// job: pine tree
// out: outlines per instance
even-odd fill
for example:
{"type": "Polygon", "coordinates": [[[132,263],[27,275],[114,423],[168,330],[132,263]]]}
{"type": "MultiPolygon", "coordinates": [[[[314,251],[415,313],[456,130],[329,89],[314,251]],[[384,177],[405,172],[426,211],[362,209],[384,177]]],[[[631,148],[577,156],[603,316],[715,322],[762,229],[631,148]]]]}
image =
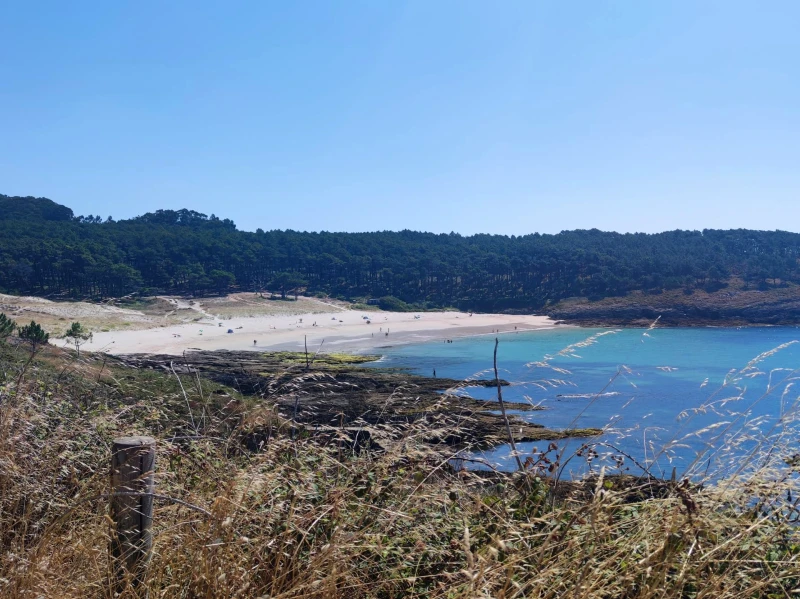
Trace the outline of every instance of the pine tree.
{"type": "Polygon", "coordinates": [[[0,343],[4,342],[13,332],[16,328],[16,322],[9,318],[4,313],[0,313],[0,343]]]}
{"type": "Polygon", "coordinates": [[[75,346],[77,352],[80,356],[80,346],[93,338],[92,332],[85,328],[78,322],[73,322],[65,335],[65,339],[75,346]]]}
{"type": "Polygon", "coordinates": [[[49,334],[44,331],[41,326],[33,321],[30,324],[19,328],[19,337],[31,344],[32,351],[35,353],[42,344],[46,344],[49,340],[49,334]]]}

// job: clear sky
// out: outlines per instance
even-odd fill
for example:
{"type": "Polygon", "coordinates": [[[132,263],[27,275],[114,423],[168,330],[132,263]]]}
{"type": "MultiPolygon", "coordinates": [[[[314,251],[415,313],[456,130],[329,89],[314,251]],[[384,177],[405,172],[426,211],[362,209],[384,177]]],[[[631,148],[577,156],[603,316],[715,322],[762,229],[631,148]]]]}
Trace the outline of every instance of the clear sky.
{"type": "Polygon", "coordinates": [[[363,231],[405,228],[438,232],[523,234],[581,228],[628,231],[746,227],[800,231],[800,1],[641,2],[449,1],[169,1],[3,2],[0,7],[0,194],[47,196],[81,213],[124,218],[161,208],[188,208],[233,219],[241,229],[363,231]]]}

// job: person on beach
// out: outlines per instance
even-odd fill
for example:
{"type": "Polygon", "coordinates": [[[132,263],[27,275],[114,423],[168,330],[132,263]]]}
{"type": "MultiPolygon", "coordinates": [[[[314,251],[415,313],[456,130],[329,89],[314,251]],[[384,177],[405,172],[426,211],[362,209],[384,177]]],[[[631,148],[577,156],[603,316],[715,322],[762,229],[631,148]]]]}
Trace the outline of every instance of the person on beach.
{"type": "Polygon", "coordinates": [[[436,375],[436,371],[437,370],[433,369],[433,376],[434,378],[438,377],[436,375]]]}
{"type": "Polygon", "coordinates": [[[254,346],[258,343],[256,342],[258,341],[254,340],[254,346]]]}

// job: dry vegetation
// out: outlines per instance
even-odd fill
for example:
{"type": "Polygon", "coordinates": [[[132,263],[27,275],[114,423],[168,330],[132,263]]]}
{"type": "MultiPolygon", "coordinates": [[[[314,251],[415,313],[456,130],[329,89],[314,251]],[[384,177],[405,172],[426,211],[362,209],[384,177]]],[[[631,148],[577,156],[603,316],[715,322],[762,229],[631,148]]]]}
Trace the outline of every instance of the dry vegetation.
{"type": "Polygon", "coordinates": [[[224,296],[207,298],[200,300],[201,305],[208,313],[227,320],[237,318],[282,315],[311,314],[329,312],[338,308],[349,308],[349,304],[329,299],[322,301],[312,298],[300,296],[295,300],[293,295],[284,300],[280,300],[278,296],[270,299],[270,294],[266,293],[262,295],[250,292],[228,294],[224,296]]]}
{"type": "Polygon", "coordinates": [[[44,298],[13,296],[0,294],[0,311],[22,324],[34,320],[54,337],[60,337],[73,321],[79,321],[94,332],[111,330],[144,329],[188,321],[197,314],[191,309],[178,310],[166,300],[160,298],[132,299],[117,300],[112,303],[100,304],[84,302],[55,302],[44,298]]]}
{"type": "MultiPolygon", "coordinates": [[[[157,491],[154,555],[144,587],[124,589],[124,597],[600,597],[788,597],[800,594],[800,569],[794,472],[771,442],[754,454],[736,480],[701,486],[600,473],[584,484],[554,484],[550,475],[564,459],[557,445],[526,461],[526,474],[483,474],[451,468],[452,449],[422,443],[425,427],[411,428],[380,453],[355,452],[347,440],[319,439],[313,431],[295,427],[266,400],[193,375],[174,376],[154,370],[111,367],[99,356],[76,357],[65,350],[46,348],[32,360],[25,347],[0,346],[0,597],[102,597],[114,594],[109,579],[107,496],[110,439],[121,434],[146,434],[158,438],[157,491]],[[246,448],[247,433],[268,426],[271,433],[255,452],[246,448]]],[[[592,460],[594,455],[585,445],[573,460],[592,460]]]]}
{"type": "Polygon", "coordinates": [[[167,297],[129,297],[110,300],[104,303],[57,301],[41,298],[0,294],[0,311],[22,324],[34,320],[55,338],[61,337],[72,321],[78,321],[93,332],[117,330],[138,330],[187,323],[205,318],[223,318],[227,320],[236,318],[320,313],[350,306],[335,300],[320,300],[302,297],[285,300],[270,299],[268,293],[262,297],[253,293],[236,293],[225,296],[204,298],[196,300],[167,297]]]}

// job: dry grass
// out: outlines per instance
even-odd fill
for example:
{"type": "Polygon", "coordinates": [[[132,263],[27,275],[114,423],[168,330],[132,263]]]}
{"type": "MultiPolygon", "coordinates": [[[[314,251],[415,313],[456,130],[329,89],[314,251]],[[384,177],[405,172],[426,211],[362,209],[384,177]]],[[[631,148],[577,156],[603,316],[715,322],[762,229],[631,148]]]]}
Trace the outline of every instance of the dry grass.
{"type": "MultiPolygon", "coordinates": [[[[526,465],[526,474],[482,474],[451,469],[447,452],[421,443],[425,431],[412,431],[379,454],[355,454],[348,445],[305,432],[293,437],[291,427],[264,402],[204,380],[182,375],[183,393],[174,376],[152,371],[112,370],[90,356],[79,361],[67,352],[48,347],[32,362],[22,349],[0,348],[0,597],[110,597],[107,510],[109,442],[116,434],[149,434],[158,438],[157,492],[207,510],[211,516],[180,503],[156,501],[154,556],[144,588],[124,590],[125,597],[721,597],[781,597],[798,595],[800,568],[794,469],[777,454],[767,459],[766,448],[734,479],[703,487],[600,475],[583,485],[552,484],[549,466],[563,460],[556,446],[526,465]],[[258,452],[247,452],[245,440],[251,430],[270,431],[258,452]]],[[[577,459],[591,460],[593,454],[585,447],[577,459]]]]}
{"type": "Polygon", "coordinates": [[[15,296],[0,294],[0,310],[21,324],[34,320],[54,337],[59,337],[68,328],[72,321],[77,321],[94,332],[118,330],[139,330],[188,323],[207,317],[223,318],[227,320],[236,318],[307,314],[330,312],[350,305],[333,300],[323,300],[301,297],[296,301],[292,298],[286,301],[270,300],[267,293],[264,298],[252,293],[236,293],[225,296],[196,299],[163,297],[129,298],[117,299],[108,303],[54,301],[42,298],[15,296]]]}
{"type": "Polygon", "coordinates": [[[220,297],[205,298],[198,301],[202,307],[209,313],[220,318],[228,319],[254,317],[325,313],[347,308],[348,304],[329,299],[321,300],[301,296],[295,301],[294,296],[289,296],[286,300],[270,299],[269,294],[265,292],[262,296],[249,292],[242,292],[220,297]]]}
{"type": "Polygon", "coordinates": [[[118,301],[114,303],[102,304],[83,302],[56,302],[42,298],[13,296],[0,294],[0,310],[19,323],[26,323],[33,319],[54,337],[60,337],[73,321],[77,321],[94,332],[114,330],[137,330],[182,323],[190,320],[197,315],[195,311],[177,311],[166,301],[159,298],[150,298],[134,301],[118,301]]]}

